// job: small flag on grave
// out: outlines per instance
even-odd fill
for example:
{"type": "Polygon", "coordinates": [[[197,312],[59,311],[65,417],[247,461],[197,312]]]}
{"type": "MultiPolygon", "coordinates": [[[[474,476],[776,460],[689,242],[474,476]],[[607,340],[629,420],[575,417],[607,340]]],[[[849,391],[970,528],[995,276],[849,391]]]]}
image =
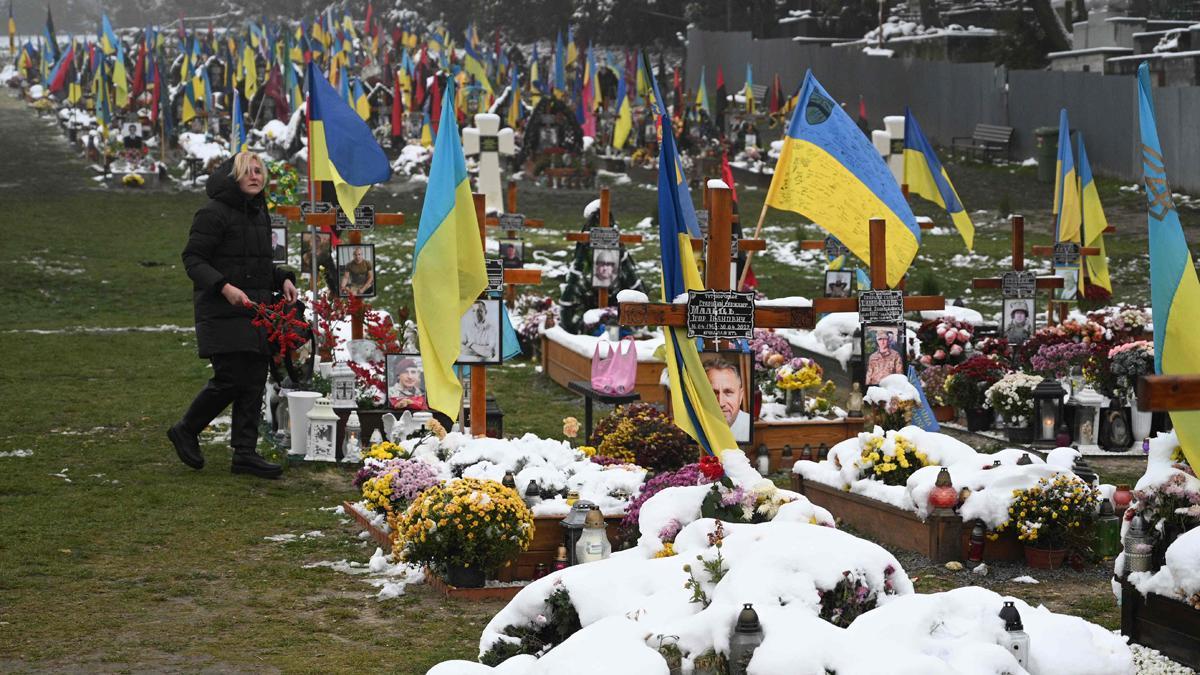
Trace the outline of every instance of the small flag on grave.
{"type": "Polygon", "coordinates": [[[1060,122],[1053,212],[1056,218],[1056,242],[1080,242],[1080,220],[1081,214],[1079,196],[1079,178],[1076,172],[1070,142],[1070,133],[1067,112],[1064,107],[1060,112],[1060,122]]]}
{"type": "Polygon", "coordinates": [[[1100,248],[1100,254],[1087,256],[1084,262],[1088,283],[1104,288],[1111,294],[1112,289],[1108,266],[1103,234],[1108,225],[1093,178],[1086,152],[1082,132],[1078,132],[1078,171],[1081,185],[1080,196],[1082,203],[1082,219],[1081,226],[1083,245],[1100,248]]]}
{"type": "MultiPolygon", "coordinates": [[[[686,327],[663,326],[666,342],[666,358],[674,423],[697,441],[706,455],[720,456],[722,451],[739,447],[719,407],[698,354],[695,342],[688,339],[686,327]]],[[[662,300],[667,303],[687,291],[704,289],[692,252],[690,232],[681,207],[681,196],[674,176],[678,162],[669,115],[660,113],[662,136],[658,177],[660,238],[662,273],[662,300]]]]}
{"type": "Polygon", "coordinates": [[[929,432],[940,432],[940,426],[934,415],[925,393],[919,376],[914,366],[909,363],[906,377],[911,385],[916,389],[919,399],[917,408],[913,412],[911,424],[929,432]]]}
{"type": "MultiPolygon", "coordinates": [[[[430,406],[456,420],[462,397],[461,382],[453,375],[453,365],[460,353],[460,318],[488,285],[480,235],[462,147],[457,133],[444,133],[439,136],[434,148],[429,178],[413,258],[412,282],[420,351],[425,365],[426,387],[430,406]]],[[[443,98],[441,117],[443,128],[454,129],[453,95],[443,98]]]]}
{"type": "Polygon", "coordinates": [[[627,84],[624,71],[620,73],[617,91],[617,113],[613,135],[613,148],[620,149],[624,147],[631,133],[633,123],[630,103],[627,90],[627,84]]]}
{"type": "Polygon", "coordinates": [[[766,204],[775,208],[797,212],[820,224],[863,260],[869,259],[869,220],[883,217],[887,227],[887,284],[894,288],[906,273],[920,245],[920,229],[893,176],[871,143],[859,130],[853,121],[829,95],[809,70],[802,85],[799,101],[787,129],[781,154],[767,195],[766,204]]]}
{"type": "MultiPolygon", "coordinates": [[[[1145,188],[1148,201],[1149,250],[1155,350],[1155,373],[1162,375],[1193,375],[1200,372],[1200,336],[1191,325],[1200,314],[1200,286],[1167,179],[1155,121],[1153,101],[1147,63],[1143,62],[1138,68],[1139,112],[1145,188]]],[[[1170,416],[1184,454],[1192,468],[1200,468],[1200,411],[1170,411],[1170,416]]]]}
{"type": "Polygon", "coordinates": [[[351,213],[372,185],[389,180],[392,171],[386,156],[364,121],[343,101],[314,63],[310,62],[307,68],[306,80],[309,84],[309,163],[313,181],[333,181],[339,204],[344,212],[351,213]]]}
{"type": "Polygon", "coordinates": [[[904,163],[904,181],[908,186],[910,192],[933,202],[946,210],[969,250],[973,250],[974,227],[945,170],[910,109],[905,108],[904,163]]]}

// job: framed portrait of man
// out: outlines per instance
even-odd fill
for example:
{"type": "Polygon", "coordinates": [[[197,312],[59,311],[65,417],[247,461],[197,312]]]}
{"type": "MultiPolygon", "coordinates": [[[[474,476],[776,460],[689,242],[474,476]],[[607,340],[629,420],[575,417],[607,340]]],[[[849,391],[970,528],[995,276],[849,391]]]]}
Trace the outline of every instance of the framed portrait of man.
{"type": "Polygon", "coordinates": [[[846,298],[850,297],[853,289],[853,272],[849,270],[829,270],[825,272],[824,297],[831,298],[846,298]]]}
{"type": "Polygon", "coordinates": [[[349,244],[337,246],[337,260],[339,297],[374,297],[376,293],[376,285],[373,244],[349,244]]]}
{"type": "Polygon", "coordinates": [[[388,353],[385,361],[388,404],[390,408],[398,410],[428,410],[428,405],[423,372],[423,364],[419,354],[403,353],[388,353]]]}
{"type": "Polygon", "coordinates": [[[594,288],[611,288],[616,284],[620,259],[620,249],[605,249],[593,248],[593,263],[592,284],[594,288]]]}
{"type": "Polygon", "coordinates": [[[271,226],[271,237],[272,259],[275,264],[287,264],[287,230],[286,226],[271,226]]]}
{"type": "Polygon", "coordinates": [[[751,396],[753,372],[748,354],[732,351],[701,353],[701,359],[705,372],[726,422],[729,424],[735,439],[740,444],[751,444],[753,436],[752,400],[751,396]]]}
{"type": "Polygon", "coordinates": [[[501,239],[499,242],[499,250],[501,260],[505,269],[518,269],[523,267],[524,263],[524,241],[519,239],[501,239]]]}
{"type": "Polygon", "coordinates": [[[895,374],[902,374],[906,372],[905,359],[905,324],[878,323],[880,324],[862,324],[862,353],[865,365],[865,386],[877,385],[885,377],[895,374]]]}
{"type": "Polygon", "coordinates": [[[1021,345],[1030,337],[1035,329],[1036,317],[1033,298],[1006,298],[1003,302],[1001,319],[1002,327],[1002,336],[1013,346],[1021,345]]]}
{"type": "Polygon", "coordinates": [[[486,364],[499,365],[502,361],[502,337],[501,298],[479,298],[460,319],[460,353],[456,363],[478,365],[486,364]]]}

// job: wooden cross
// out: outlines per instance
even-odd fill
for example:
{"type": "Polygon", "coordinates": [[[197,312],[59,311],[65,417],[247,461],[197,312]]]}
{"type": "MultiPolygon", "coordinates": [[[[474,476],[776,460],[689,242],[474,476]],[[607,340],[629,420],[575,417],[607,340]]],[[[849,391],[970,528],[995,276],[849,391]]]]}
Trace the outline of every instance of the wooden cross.
{"type": "Polygon", "coordinates": [[[1200,410],[1200,374],[1183,376],[1147,375],[1139,378],[1137,386],[1137,401],[1140,410],[1153,412],[1193,410],[1200,410]]]}
{"type": "MultiPolygon", "coordinates": [[[[755,252],[766,250],[766,240],[754,238],[739,238],[733,245],[740,251],[751,255],[755,252]]],[[[706,179],[704,186],[702,198],[704,216],[708,216],[711,207],[712,189],[706,179]]],[[[691,238],[691,244],[694,252],[703,251],[706,241],[718,241],[709,236],[708,239],[702,238],[691,238]]],[[[739,216],[731,213],[730,222],[730,237],[732,242],[732,224],[739,222],[739,216]]],[[[731,258],[730,265],[733,266],[733,255],[731,246],[730,256],[731,258]]],[[[733,289],[731,276],[730,285],[726,288],[733,289]]],[[[730,195],[732,198],[732,192],[730,188],[730,195]]],[[[705,264],[707,271],[707,258],[705,264]]]]}
{"type": "MultiPolygon", "coordinates": [[[[1066,320],[1069,309],[1069,303],[1064,301],[1055,301],[1052,296],[1048,302],[1047,319],[1047,325],[1055,323],[1056,307],[1058,323],[1066,320]]],[[[1054,245],[1036,245],[1031,247],[1032,253],[1037,256],[1050,257],[1054,255],[1054,245]]],[[[1099,255],[1100,251],[1099,247],[1091,247],[1079,246],[1080,268],[1087,255],[1099,255]]],[[[1077,287],[1077,295],[1082,292],[1082,287],[1077,287]]],[[[1077,284],[1083,280],[1079,279],[1077,284]]]]}
{"type": "MultiPolygon", "coordinates": [[[[309,225],[311,269],[305,271],[309,276],[314,299],[318,296],[319,281],[317,272],[318,228],[333,227],[336,222],[336,211],[321,213],[312,213],[302,214],[299,206],[279,205],[274,211],[294,221],[301,221],[309,225]]],[[[375,212],[374,226],[400,226],[405,224],[405,214],[400,212],[392,213],[375,212]]],[[[352,339],[362,339],[364,335],[364,309],[360,307],[351,315],[352,339]]],[[[345,233],[348,244],[355,245],[362,243],[362,230],[350,230],[345,233]]],[[[321,183],[313,183],[313,202],[321,201],[321,183]]],[[[314,312],[314,334],[316,317],[314,312]]],[[[352,218],[354,214],[346,214],[352,218]]]]}
{"type": "MultiPolygon", "coordinates": [[[[600,190],[599,227],[605,228],[610,227],[610,206],[611,196],[609,188],[605,187],[600,190]]],[[[575,242],[590,243],[591,239],[590,232],[570,232],[565,235],[565,240],[575,242]]],[[[597,308],[604,308],[609,306],[609,290],[605,288],[597,288],[597,308]]],[[[621,244],[640,244],[643,240],[642,235],[629,235],[623,234],[618,238],[621,244]]],[[[619,276],[619,267],[617,272],[619,276]]]]}
{"type": "MultiPolygon", "coordinates": [[[[1011,270],[1017,272],[1024,271],[1025,267],[1024,250],[1024,216],[1015,214],[1010,216],[1011,233],[1011,270]]],[[[1035,282],[1035,289],[1061,289],[1064,285],[1064,278],[1056,276],[1037,276],[1035,282]]],[[[1003,289],[1003,278],[973,278],[972,287],[976,289],[1003,289]]],[[[1045,247],[1033,247],[1036,249],[1045,247]]]]}
{"type": "MultiPolygon", "coordinates": [[[[476,437],[486,436],[486,366],[473,364],[470,367],[471,382],[470,395],[471,423],[471,434],[476,437]]],[[[507,269],[503,271],[505,284],[541,283],[541,270],[507,269]]],[[[481,193],[473,193],[473,197],[481,243],[486,254],[486,196],[481,193]]]]}
{"type": "MultiPolygon", "coordinates": [[[[485,226],[501,228],[507,224],[503,221],[511,216],[521,220],[524,228],[539,228],[544,227],[544,220],[538,219],[526,218],[517,211],[517,186],[515,181],[510,180],[507,185],[507,210],[501,217],[489,216],[485,218],[485,226]]],[[[514,269],[506,270],[505,302],[509,308],[513,308],[515,304],[516,292],[516,285],[540,284],[541,280],[540,270],[514,269]],[[510,281],[509,271],[514,272],[510,281]],[[521,272],[525,276],[515,274],[521,272]]],[[[505,230],[507,238],[512,239],[516,237],[518,231],[513,229],[505,230]]]]}

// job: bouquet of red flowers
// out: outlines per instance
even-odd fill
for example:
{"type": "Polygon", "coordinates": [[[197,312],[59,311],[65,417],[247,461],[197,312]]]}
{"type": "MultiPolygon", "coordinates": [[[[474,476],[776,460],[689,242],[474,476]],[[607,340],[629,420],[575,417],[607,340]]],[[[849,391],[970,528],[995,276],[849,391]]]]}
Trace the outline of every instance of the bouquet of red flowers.
{"type": "Polygon", "coordinates": [[[280,363],[284,355],[294,351],[308,342],[310,332],[308,324],[296,316],[302,310],[304,305],[297,303],[287,310],[287,301],[283,300],[271,305],[257,303],[247,300],[245,305],[256,313],[252,322],[252,326],[265,328],[268,333],[268,341],[276,345],[278,350],[274,357],[275,363],[280,363]]]}

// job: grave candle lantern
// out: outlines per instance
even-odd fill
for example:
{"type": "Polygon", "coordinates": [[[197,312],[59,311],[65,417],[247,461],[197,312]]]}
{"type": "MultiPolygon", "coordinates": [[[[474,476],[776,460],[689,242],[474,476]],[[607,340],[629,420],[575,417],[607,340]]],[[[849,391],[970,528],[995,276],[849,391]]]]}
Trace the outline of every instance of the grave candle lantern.
{"type": "Polygon", "coordinates": [[[1006,633],[1002,645],[1012,654],[1022,668],[1027,668],[1030,642],[1030,637],[1023,629],[1023,625],[1018,611],[1012,601],[1005,601],[999,617],[1004,620],[1006,633]]]}
{"type": "Polygon", "coordinates": [[[332,368],[331,379],[331,388],[332,408],[356,408],[355,375],[346,362],[339,362],[332,368]]]}
{"type": "Polygon", "coordinates": [[[756,649],[762,644],[764,637],[763,632],[759,618],[751,603],[745,603],[736,621],[733,634],[730,638],[730,651],[729,664],[730,672],[734,674],[743,675],[748,672],[748,667],[756,649]]]}
{"type": "Polygon", "coordinates": [[[1033,437],[1035,444],[1052,446],[1056,441],[1057,430],[1062,420],[1063,397],[1066,393],[1056,380],[1045,379],[1036,386],[1032,392],[1033,412],[1031,419],[1033,437]]]}
{"type": "Polygon", "coordinates": [[[344,430],[342,446],[341,451],[342,461],[346,463],[360,463],[362,458],[361,424],[356,410],[352,410],[347,419],[344,430]]]}
{"type": "Polygon", "coordinates": [[[954,489],[948,469],[942,466],[935,481],[935,485],[929,494],[928,503],[931,509],[937,511],[953,510],[958,501],[958,492],[954,489]]]}
{"type": "Polygon", "coordinates": [[[305,461],[313,461],[336,462],[336,449],[335,442],[338,417],[334,411],[328,398],[322,397],[315,401],[312,408],[307,414],[308,426],[305,461]]]}

